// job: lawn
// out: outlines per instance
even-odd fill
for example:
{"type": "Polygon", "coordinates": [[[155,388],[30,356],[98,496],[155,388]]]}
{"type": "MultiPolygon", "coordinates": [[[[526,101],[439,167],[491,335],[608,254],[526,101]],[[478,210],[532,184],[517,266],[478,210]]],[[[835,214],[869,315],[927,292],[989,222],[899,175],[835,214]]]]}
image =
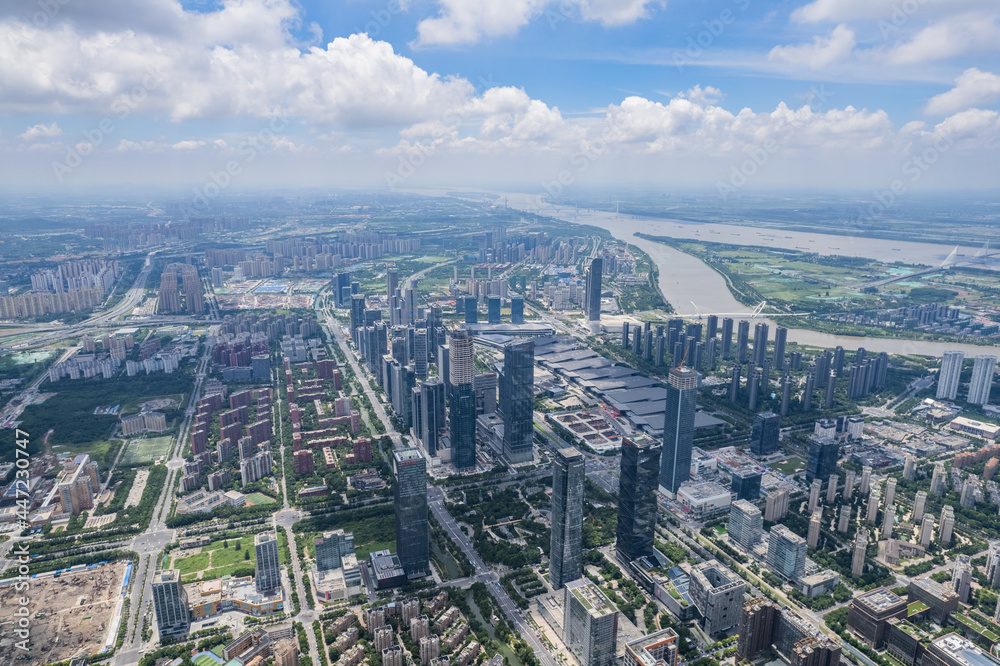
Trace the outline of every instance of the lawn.
{"type": "Polygon", "coordinates": [[[793,456],[780,463],[770,465],[773,469],[777,470],[786,475],[793,474],[804,469],[802,461],[799,457],[793,456]]]}
{"type": "Polygon", "coordinates": [[[373,552],[387,549],[391,551],[395,551],[395,540],[391,540],[389,541],[371,542],[359,545],[356,545],[356,556],[359,561],[367,559],[370,553],[373,552]]]}
{"type": "Polygon", "coordinates": [[[239,539],[231,538],[227,540],[218,540],[213,542],[206,546],[202,547],[202,552],[206,552],[223,548],[223,542],[228,540],[228,548],[240,550],[249,548],[252,552],[254,548],[254,537],[251,535],[246,535],[239,539]]]}
{"type": "Polygon", "coordinates": [[[221,567],[240,563],[247,561],[255,563],[255,550],[252,546],[247,549],[235,549],[232,545],[226,549],[217,549],[211,552],[211,568],[215,569],[221,567]],[[245,560],[244,553],[249,552],[249,560],[245,560]]]}
{"type": "Polygon", "coordinates": [[[203,570],[209,568],[210,556],[207,552],[197,554],[177,559],[175,559],[173,566],[179,569],[182,576],[189,573],[195,573],[203,570]]]}

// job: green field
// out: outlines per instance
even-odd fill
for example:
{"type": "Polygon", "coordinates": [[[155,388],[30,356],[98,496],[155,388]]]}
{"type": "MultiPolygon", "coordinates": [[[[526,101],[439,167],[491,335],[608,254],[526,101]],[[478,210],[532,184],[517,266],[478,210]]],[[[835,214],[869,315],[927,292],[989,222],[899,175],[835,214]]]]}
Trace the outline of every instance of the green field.
{"type": "Polygon", "coordinates": [[[784,474],[789,475],[793,474],[804,469],[804,467],[800,458],[793,456],[780,463],[770,465],[773,469],[777,470],[784,474]]]}
{"type": "Polygon", "coordinates": [[[163,436],[144,439],[130,440],[127,449],[122,455],[121,464],[126,465],[141,463],[149,463],[159,456],[164,456],[168,454],[173,438],[169,436],[163,436]]]}
{"type": "Polygon", "coordinates": [[[276,499],[258,492],[254,492],[246,496],[247,505],[267,505],[276,503],[276,499]]]}
{"type": "Polygon", "coordinates": [[[216,660],[204,655],[202,655],[195,658],[192,662],[197,666],[218,666],[219,662],[216,660]]]}
{"type": "Polygon", "coordinates": [[[183,582],[187,583],[199,579],[218,578],[225,575],[231,575],[238,568],[243,568],[256,565],[256,555],[254,547],[254,537],[250,534],[237,539],[228,539],[228,547],[223,548],[223,540],[216,541],[202,548],[202,552],[185,556],[181,554],[175,555],[171,567],[180,569],[183,582]]]}

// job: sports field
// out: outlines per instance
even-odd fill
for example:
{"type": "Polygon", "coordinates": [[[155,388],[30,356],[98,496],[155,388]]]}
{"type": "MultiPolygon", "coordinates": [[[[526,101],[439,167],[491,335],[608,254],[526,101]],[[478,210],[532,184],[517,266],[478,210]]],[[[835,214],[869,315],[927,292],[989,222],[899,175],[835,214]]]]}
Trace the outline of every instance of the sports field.
{"type": "Polygon", "coordinates": [[[130,440],[125,451],[122,455],[122,464],[126,465],[138,463],[150,463],[157,457],[167,455],[173,438],[169,436],[158,437],[130,440]]]}
{"type": "Polygon", "coordinates": [[[246,501],[248,505],[266,505],[276,503],[275,499],[264,494],[255,492],[246,496],[246,501]]]}

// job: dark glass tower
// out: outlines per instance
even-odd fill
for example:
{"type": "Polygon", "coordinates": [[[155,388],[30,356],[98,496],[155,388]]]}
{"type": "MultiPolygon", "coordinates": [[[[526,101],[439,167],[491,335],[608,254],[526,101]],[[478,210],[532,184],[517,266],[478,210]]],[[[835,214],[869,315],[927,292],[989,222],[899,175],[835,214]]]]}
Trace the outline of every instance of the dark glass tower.
{"type": "Polygon", "coordinates": [[[731,491],[737,495],[736,500],[744,500],[755,501],[760,499],[760,490],[762,474],[760,471],[750,468],[740,468],[733,471],[731,482],[731,491]]]}
{"type": "Polygon", "coordinates": [[[600,321],[601,311],[601,299],[603,268],[603,259],[599,257],[592,260],[586,278],[586,302],[585,307],[588,321],[600,321]]]}
{"type": "Polygon", "coordinates": [[[503,448],[504,457],[511,463],[530,462],[533,458],[533,393],[534,371],[534,343],[530,341],[508,344],[504,349],[504,365],[499,384],[499,404],[498,411],[504,423],[503,448]]]}
{"type": "Polygon", "coordinates": [[[582,544],[582,533],[585,469],[585,457],[574,448],[568,447],[557,451],[553,463],[551,518],[550,578],[553,589],[558,590],[568,583],[581,578],[583,569],[582,544]]]}
{"type": "Polygon", "coordinates": [[[683,367],[675,367],[669,371],[665,411],[663,451],[661,458],[659,485],[673,498],[682,483],[690,478],[690,467],[693,444],[694,426],[697,398],[698,374],[694,369],[683,367]]]}
{"type": "Polygon", "coordinates": [[[395,529],[397,554],[409,580],[429,575],[429,540],[426,477],[426,463],[418,448],[405,449],[393,452],[394,473],[395,529]]]}
{"type": "Polygon", "coordinates": [[[510,320],[512,324],[524,324],[524,298],[519,296],[515,296],[510,299],[511,313],[511,318],[510,320]]]}
{"type": "Polygon", "coordinates": [[[473,296],[468,296],[464,298],[465,308],[464,316],[465,318],[465,323],[470,324],[478,323],[478,300],[473,296]]]}
{"type": "Polygon", "coordinates": [[[450,373],[449,408],[450,433],[453,465],[459,470],[472,469],[476,464],[476,400],[474,388],[474,380],[475,372],[473,342],[467,330],[455,329],[452,334],[449,357],[450,373]]]}
{"type": "Polygon", "coordinates": [[[488,323],[493,324],[497,324],[501,323],[501,306],[502,304],[500,296],[491,296],[488,300],[488,323]]]}
{"type": "Polygon", "coordinates": [[[780,416],[772,411],[767,411],[756,414],[752,427],[750,453],[756,456],[766,456],[776,452],[778,448],[780,428],[780,416]]]}
{"type": "Polygon", "coordinates": [[[659,443],[648,437],[641,437],[634,440],[623,439],[621,464],[616,549],[620,559],[627,562],[653,554],[655,525],[657,512],[656,496],[662,447],[659,443]]]}
{"type": "Polygon", "coordinates": [[[816,479],[827,480],[831,475],[835,474],[840,453],[839,443],[831,438],[813,438],[810,442],[806,473],[807,484],[816,479]]]}

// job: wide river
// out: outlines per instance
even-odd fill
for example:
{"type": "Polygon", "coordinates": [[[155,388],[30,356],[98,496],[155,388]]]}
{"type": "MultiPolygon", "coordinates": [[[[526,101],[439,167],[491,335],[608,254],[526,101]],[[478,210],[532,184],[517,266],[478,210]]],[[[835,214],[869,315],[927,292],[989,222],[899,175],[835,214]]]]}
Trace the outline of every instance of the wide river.
{"type": "MultiPolygon", "coordinates": [[[[634,245],[647,253],[659,268],[659,286],[665,298],[680,314],[717,313],[736,318],[752,315],[752,310],[735,299],[722,276],[699,259],[665,245],[633,236],[636,232],[677,238],[810,251],[826,255],[841,255],[932,266],[940,265],[952,251],[952,247],[932,244],[873,239],[709,223],[693,223],[674,220],[617,216],[613,213],[563,206],[539,205],[537,195],[509,195],[509,206],[578,224],[590,225],[606,229],[616,238],[634,245]]],[[[795,317],[781,317],[781,324],[789,328],[788,341],[806,345],[829,348],[840,345],[847,349],[865,348],[870,351],[940,357],[945,350],[962,350],[968,355],[997,354],[997,347],[901,339],[842,336],[795,328],[795,317]]],[[[974,257],[980,248],[959,246],[958,259],[974,257]]],[[[774,321],[758,318],[771,323],[773,336],[774,321]]]]}

